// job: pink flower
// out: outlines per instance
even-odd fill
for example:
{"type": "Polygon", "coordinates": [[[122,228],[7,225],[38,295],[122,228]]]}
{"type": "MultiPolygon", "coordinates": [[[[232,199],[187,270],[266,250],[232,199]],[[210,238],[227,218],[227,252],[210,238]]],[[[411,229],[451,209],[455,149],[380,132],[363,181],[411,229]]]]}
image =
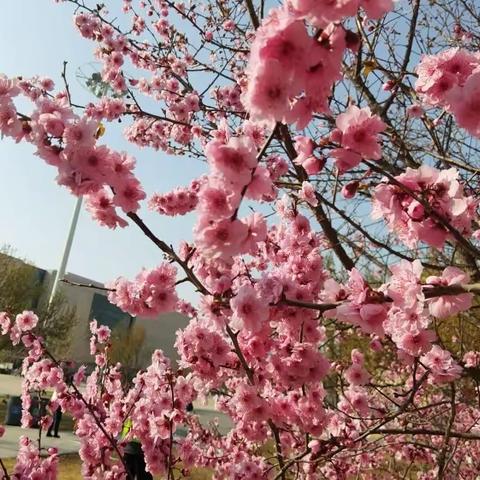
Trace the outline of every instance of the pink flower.
{"type": "Polygon", "coordinates": [[[359,182],[357,181],[351,181],[343,186],[341,192],[344,197],[344,198],[349,199],[354,198],[357,192],[359,186],[359,182]]]}
{"type": "Polygon", "coordinates": [[[364,158],[377,160],[381,158],[381,150],[378,141],[378,134],[385,130],[386,126],[377,115],[373,115],[368,107],[361,109],[354,105],[350,105],[345,113],[339,115],[336,120],[336,124],[338,128],[342,133],[341,142],[342,147],[347,148],[359,154],[364,158]]]}
{"type": "Polygon", "coordinates": [[[424,300],[423,290],[420,283],[423,266],[419,260],[415,260],[411,262],[403,260],[398,263],[390,267],[392,275],[387,288],[388,295],[393,299],[394,303],[402,308],[414,308],[418,302],[424,300]]]}
{"type": "Polygon", "coordinates": [[[447,101],[447,95],[456,85],[463,86],[475,68],[480,63],[478,57],[467,51],[456,48],[452,48],[442,52],[437,55],[427,55],[423,56],[421,61],[417,68],[418,77],[415,87],[416,91],[420,94],[427,103],[432,105],[443,104],[447,101]]]}
{"type": "Polygon", "coordinates": [[[208,255],[217,258],[228,258],[240,253],[242,244],[246,240],[248,233],[248,229],[246,225],[237,219],[233,220],[225,219],[217,221],[205,219],[196,226],[194,231],[195,235],[195,243],[202,251],[204,255],[208,255]]]}
{"type": "Polygon", "coordinates": [[[415,104],[413,104],[406,109],[407,116],[413,118],[420,118],[423,116],[424,112],[423,108],[419,105],[415,104]]]}
{"type": "Polygon", "coordinates": [[[115,186],[115,191],[113,199],[113,203],[121,208],[126,213],[135,212],[140,208],[139,202],[144,199],[146,195],[139,182],[135,177],[131,176],[123,179],[115,186]]]}
{"type": "Polygon", "coordinates": [[[22,332],[30,331],[37,325],[39,318],[33,312],[29,311],[24,311],[23,313],[16,316],[15,324],[18,329],[22,332]]]}
{"type": "Polygon", "coordinates": [[[370,375],[363,366],[355,365],[350,366],[345,372],[345,378],[349,384],[358,386],[361,385],[365,385],[369,383],[370,379],[370,375]]]}
{"type": "Polygon", "coordinates": [[[230,139],[228,143],[224,144],[217,140],[211,141],[206,147],[205,152],[208,160],[215,170],[216,170],[227,179],[235,184],[245,185],[251,181],[253,168],[257,165],[256,150],[254,145],[250,138],[246,137],[236,137],[230,139]]]}
{"type": "Polygon", "coordinates": [[[314,207],[318,205],[318,201],[315,194],[315,190],[311,183],[305,181],[302,183],[302,187],[299,193],[298,197],[303,200],[307,202],[310,205],[314,207]]]}
{"type": "Polygon", "coordinates": [[[373,333],[382,337],[384,333],[383,323],[387,316],[387,310],[385,306],[380,304],[367,303],[360,306],[358,324],[363,331],[367,333],[373,333]]]}
{"type": "MultiPolygon", "coordinates": [[[[195,209],[198,203],[199,197],[196,188],[196,183],[194,182],[188,187],[179,187],[168,193],[162,195],[158,194],[154,194],[149,201],[149,208],[156,211],[161,214],[172,216],[179,215],[183,215],[195,209]]],[[[224,195],[225,195],[224,190],[218,190],[224,195]]]]}
{"type": "Polygon", "coordinates": [[[12,324],[11,320],[6,312],[0,312],[0,321],[1,333],[2,335],[6,335],[9,331],[12,325],[12,324]]]}
{"type": "MultiPolygon", "coordinates": [[[[368,399],[365,389],[359,386],[350,386],[345,392],[345,396],[347,401],[346,404],[355,411],[356,414],[360,414],[361,416],[365,416],[369,414],[370,410],[368,399]]],[[[345,402],[341,402],[341,407],[339,403],[340,408],[345,408],[345,402]]]]}
{"type": "Polygon", "coordinates": [[[250,113],[252,120],[272,126],[276,120],[282,120],[289,111],[290,107],[289,98],[299,92],[294,88],[288,75],[285,75],[285,71],[280,62],[276,60],[268,60],[259,64],[255,72],[255,76],[250,79],[248,89],[242,96],[242,101],[246,108],[250,113]]]}
{"type": "Polygon", "coordinates": [[[431,372],[432,376],[432,381],[436,383],[447,383],[455,380],[461,376],[462,369],[453,359],[450,353],[437,345],[434,345],[429,352],[421,357],[420,359],[431,372]]]}
{"type": "Polygon", "coordinates": [[[480,70],[469,76],[462,88],[454,88],[447,97],[450,107],[449,109],[453,114],[458,125],[466,129],[472,135],[476,137],[480,137],[480,121],[478,113],[480,108],[480,103],[479,99],[480,91],[480,70]]]}
{"type": "Polygon", "coordinates": [[[258,332],[262,327],[264,323],[268,320],[269,314],[269,306],[258,295],[255,289],[249,285],[243,285],[239,290],[234,298],[229,302],[233,312],[232,318],[230,323],[232,327],[238,330],[245,330],[251,333],[258,332]]]}
{"type": "Polygon", "coordinates": [[[369,383],[371,376],[364,367],[364,357],[362,353],[357,349],[353,349],[351,353],[352,364],[345,372],[345,377],[348,382],[352,385],[365,385],[369,383]]]}
{"type": "Polygon", "coordinates": [[[105,325],[101,325],[96,331],[97,338],[99,343],[105,343],[109,340],[111,333],[111,331],[109,327],[105,325]]]}
{"type": "Polygon", "coordinates": [[[313,175],[319,173],[322,169],[324,165],[325,161],[318,158],[313,155],[314,144],[311,138],[302,136],[296,136],[295,139],[295,145],[298,155],[294,160],[295,163],[302,166],[309,175],[313,175]]]}
{"type": "Polygon", "coordinates": [[[115,208],[112,201],[113,195],[105,188],[104,188],[95,193],[88,194],[86,197],[86,208],[90,213],[94,219],[98,221],[102,225],[112,229],[116,228],[118,226],[122,228],[129,224],[124,219],[117,215],[115,208]]]}
{"type": "MultiPolygon", "coordinates": [[[[432,215],[426,213],[424,205],[405,192],[401,187],[386,183],[381,183],[375,189],[374,195],[372,217],[385,219],[389,228],[398,234],[400,240],[410,247],[416,246],[419,240],[439,249],[443,249],[444,242],[452,236],[432,215]]],[[[466,196],[458,179],[458,172],[455,168],[439,171],[427,165],[423,165],[418,169],[407,168],[405,173],[395,177],[397,181],[413,192],[417,196],[421,196],[426,204],[430,205],[436,213],[444,218],[448,218],[451,225],[464,234],[469,234],[472,228],[472,221],[476,214],[477,201],[472,197],[466,196]]]]}
{"type": "MultiPolygon", "coordinates": [[[[160,313],[171,312],[175,310],[178,299],[175,289],[176,273],[176,268],[166,262],[154,269],[141,271],[132,282],[121,277],[108,285],[113,290],[108,294],[109,301],[116,305],[124,311],[136,316],[155,317],[160,313]]],[[[92,333],[96,334],[101,327],[92,329],[92,333]]]]}
{"type": "Polygon", "coordinates": [[[360,0],[360,4],[363,8],[370,19],[378,19],[393,9],[394,4],[393,0],[360,0]]]}
{"type": "Polygon", "coordinates": [[[360,163],[362,159],[361,155],[351,150],[342,148],[333,149],[329,155],[335,159],[335,164],[341,174],[355,167],[360,163]]]}
{"type": "Polygon", "coordinates": [[[271,178],[268,169],[262,166],[257,166],[254,173],[251,181],[245,193],[245,197],[250,199],[257,200],[262,200],[269,201],[275,198],[276,194],[276,190],[273,183],[271,178]]]}
{"type": "Polygon", "coordinates": [[[267,225],[263,216],[261,213],[256,212],[247,217],[243,222],[248,228],[247,235],[242,244],[241,247],[242,252],[254,254],[257,250],[259,242],[265,241],[267,234],[267,225]]]}
{"type": "Polygon", "coordinates": [[[71,146],[77,148],[81,146],[92,146],[95,142],[95,135],[98,128],[98,123],[86,118],[81,118],[78,122],[71,124],[65,128],[63,138],[67,146],[71,146]]]}
{"type": "Polygon", "coordinates": [[[330,3],[325,0],[292,0],[291,2],[297,13],[300,18],[305,18],[316,27],[324,28],[325,26],[331,22],[338,21],[347,16],[353,16],[358,8],[358,1],[354,0],[348,0],[344,2],[336,2],[330,3]]]}
{"type": "Polygon", "coordinates": [[[466,353],[465,352],[463,359],[466,368],[478,368],[480,365],[480,352],[476,351],[470,351],[466,353]]]}
{"type": "Polygon", "coordinates": [[[428,350],[430,347],[432,342],[435,341],[436,337],[435,333],[430,330],[413,330],[409,331],[406,331],[401,338],[397,346],[412,356],[417,357],[428,350]]]}
{"type": "MultiPolygon", "coordinates": [[[[469,293],[451,295],[444,295],[428,300],[429,310],[432,315],[438,318],[445,318],[467,310],[471,307],[473,299],[473,294],[469,293]]],[[[435,276],[428,276],[425,283],[436,286],[449,286],[460,285],[468,283],[470,279],[468,274],[455,267],[447,267],[443,272],[441,277],[435,276]]]]}
{"type": "Polygon", "coordinates": [[[237,190],[226,191],[225,184],[220,181],[210,180],[201,189],[199,193],[199,200],[198,211],[207,215],[213,218],[223,218],[231,216],[237,207],[239,202],[240,196],[237,190]]]}

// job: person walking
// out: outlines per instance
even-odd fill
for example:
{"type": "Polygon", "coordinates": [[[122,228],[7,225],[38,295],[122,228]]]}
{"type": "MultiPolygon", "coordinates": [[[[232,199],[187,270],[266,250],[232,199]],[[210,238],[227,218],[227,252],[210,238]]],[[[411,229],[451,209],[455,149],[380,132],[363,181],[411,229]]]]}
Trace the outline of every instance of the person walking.
{"type": "MultiPolygon", "coordinates": [[[[133,439],[126,443],[124,450],[124,459],[128,472],[127,480],[153,480],[153,477],[146,469],[144,454],[142,450],[141,444],[137,439],[133,439]]],[[[121,438],[125,438],[128,434],[132,427],[132,419],[127,419],[124,423],[121,438]]]]}
{"type": "MultiPolygon", "coordinates": [[[[47,433],[47,437],[51,437],[60,438],[59,431],[59,429],[62,417],[62,411],[59,405],[57,407],[53,415],[53,420],[49,428],[47,433]],[[53,436],[52,434],[53,431],[53,436]]],[[[50,401],[56,403],[57,396],[55,390],[53,394],[50,401]]]]}

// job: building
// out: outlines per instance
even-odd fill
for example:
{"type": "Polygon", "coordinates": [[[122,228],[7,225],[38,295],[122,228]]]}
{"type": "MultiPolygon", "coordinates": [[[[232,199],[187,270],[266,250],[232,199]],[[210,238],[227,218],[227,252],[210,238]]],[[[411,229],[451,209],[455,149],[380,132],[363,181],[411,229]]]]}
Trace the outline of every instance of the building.
{"type": "MultiPolygon", "coordinates": [[[[69,305],[76,307],[77,321],[70,333],[72,339],[69,353],[65,356],[79,364],[92,364],[92,358],[89,352],[89,341],[90,335],[89,326],[91,319],[96,319],[98,323],[110,327],[115,334],[121,334],[126,337],[135,330],[142,332],[143,341],[137,344],[138,350],[134,367],[143,368],[150,363],[151,353],[156,349],[161,349],[170,358],[174,361],[178,358],[174,345],[177,331],[188,324],[188,318],[176,312],[159,315],[156,319],[136,317],[132,317],[108,301],[107,292],[94,287],[104,287],[101,283],[68,272],[64,278],[67,282],[62,282],[59,286],[59,290],[65,297],[69,305]]],[[[40,301],[44,301],[48,297],[55,278],[56,271],[50,271],[31,266],[35,271],[36,280],[43,286],[41,299],[32,297],[32,309],[36,307],[40,301]]],[[[25,263],[18,259],[10,257],[11,261],[25,263]]]]}

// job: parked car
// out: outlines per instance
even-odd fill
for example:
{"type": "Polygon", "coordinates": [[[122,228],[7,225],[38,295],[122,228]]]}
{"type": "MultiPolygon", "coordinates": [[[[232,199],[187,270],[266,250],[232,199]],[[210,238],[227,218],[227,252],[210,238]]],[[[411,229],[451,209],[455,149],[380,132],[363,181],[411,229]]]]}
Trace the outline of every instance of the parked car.
{"type": "MultiPolygon", "coordinates": [[[[21,396],[9,396],[7,403],[5,419],[5,425],[21,426],[22,408],[21,396]]],[[[46,415],[47,411],[47,406],[50,398],[42,397],[39,400],[38,397],[33,397],[30,409],[30,413],[32,416],[32,421],[31,428],[38,428],[41,417],[46,415]]]]}

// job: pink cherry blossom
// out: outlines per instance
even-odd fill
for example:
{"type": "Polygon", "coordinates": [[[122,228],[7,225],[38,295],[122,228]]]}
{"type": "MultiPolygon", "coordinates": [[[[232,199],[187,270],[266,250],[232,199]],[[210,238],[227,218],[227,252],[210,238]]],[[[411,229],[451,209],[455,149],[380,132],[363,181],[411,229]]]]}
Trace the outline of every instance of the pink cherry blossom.
{"type": "Polygon", "coordinates": [[[424,355],[420,359],[431,372],[433,381],[439,383],[443,383],[450,382],[456,379],[461,375],[462,369],[452,358],[451,354],[437,345],[434,345],[429,352],[424,355]]]}
{"type": "Polygon", "coordinates": [[[361,109],[354,105],[350,105],[346,111],[338,116],[336,120],[336,124],[341,133],[341,146],[352,151],[367,159],[373,159],[378,160],[381,156],[381,150],[378,141],[378,134],[384,131],[386,126],[377,115],[373,115],[368,107],[361,109]]]}
{"type": "MultiPolygon", "coordinates": [[[[443,295],[433,299],[428,302],[430,314],[441,319],[458,313],[467,310],[472,306],[473,294],[469,293],[462,293],[464,294],[452,295],[443,295]]],[[[426,283],[435,286],[447,286],[467,284],[470,279],[468,274],[455,267],[447,267],[443,272],[441,277],[435,276],[430,276],[426,279],[426,283]]]]}
{"type": "Polygon", "coordinates": [[[263,323],[267,321],[269,316],[269,308],[262,301],[252,286],[244,285],[239,290],[235,296],[230,302],[233,313],[231,322],[231,326],[238,330],[244,329],[250,332],[258,332],[262,327],[263,323]]]}
{"type": "Polygon", "coordinates": [[[15,324],[18,329],[22,332],[28,331],[34,329],[38,323],[39,319],[33,312],[29,311],[24,311],[23,313],[16,316],[15,324]]]}

